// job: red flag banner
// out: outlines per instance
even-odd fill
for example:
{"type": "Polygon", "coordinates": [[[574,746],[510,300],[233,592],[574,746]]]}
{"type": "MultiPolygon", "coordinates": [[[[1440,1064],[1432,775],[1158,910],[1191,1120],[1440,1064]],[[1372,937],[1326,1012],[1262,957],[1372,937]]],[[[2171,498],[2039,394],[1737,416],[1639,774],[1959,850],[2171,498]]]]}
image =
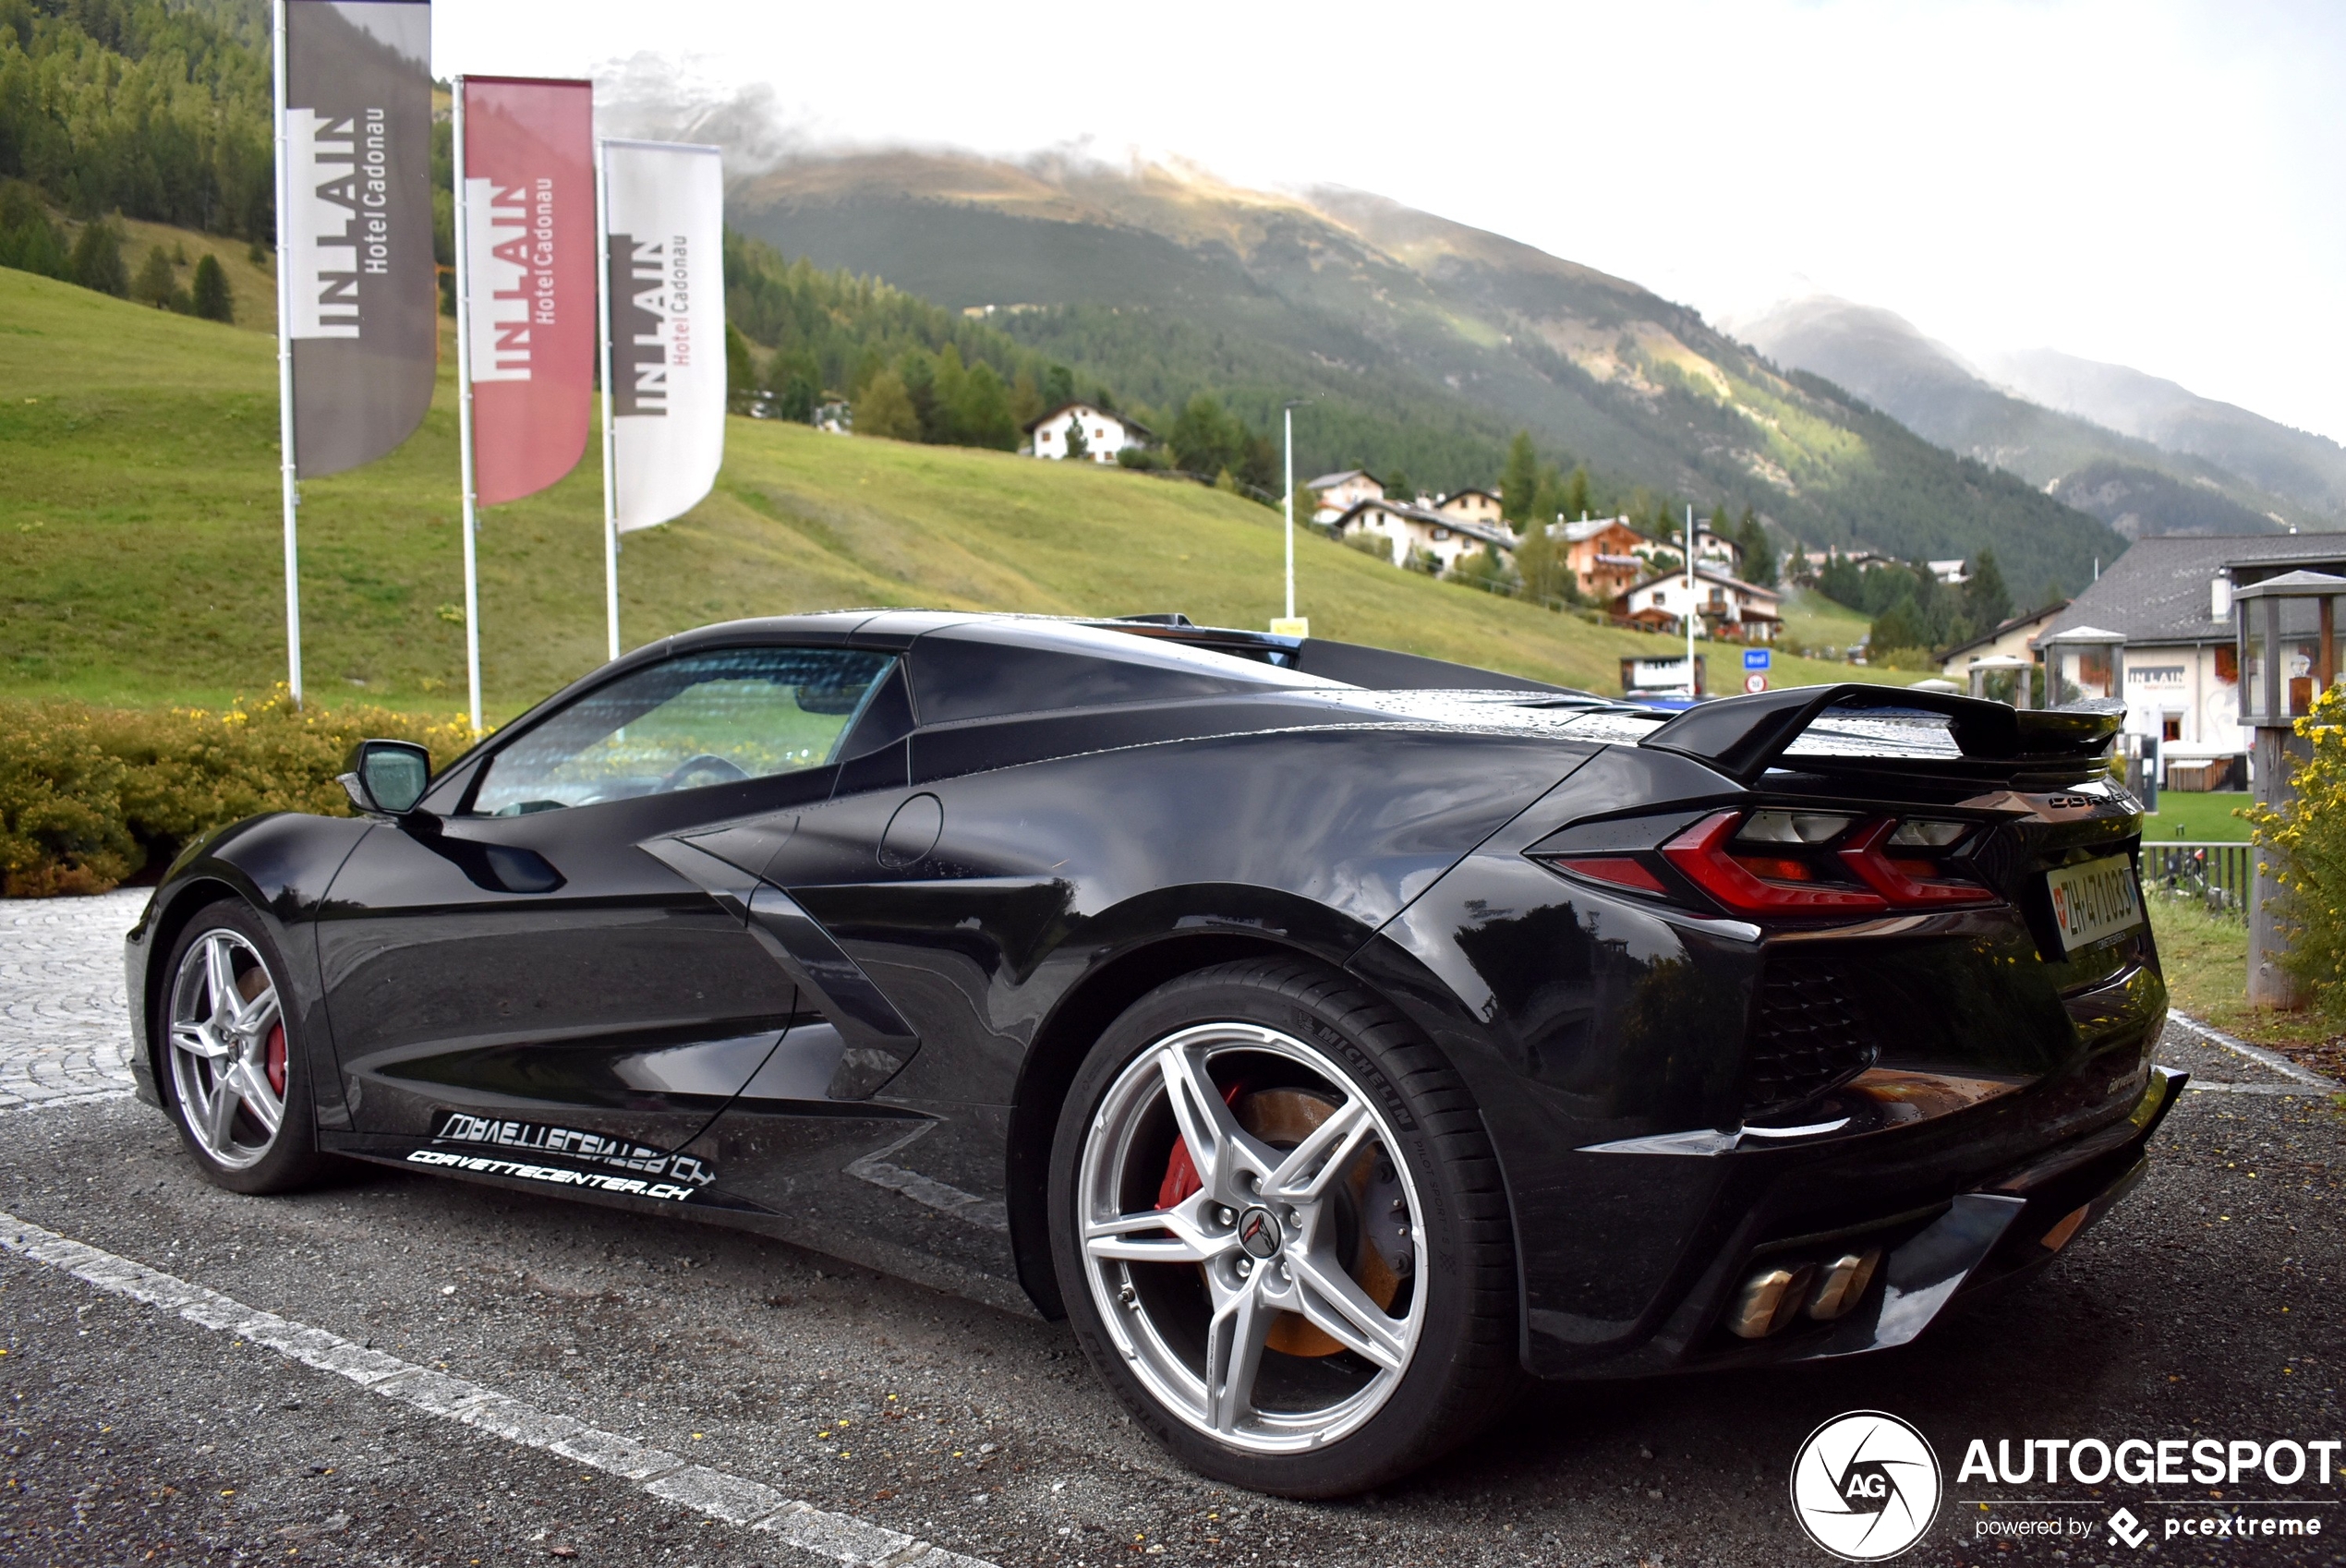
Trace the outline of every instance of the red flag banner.
{"type": "Polygon", "coordinates": [[[462,79],[468,320],[478,503],[490,506],[533,494],[570,473],[583,453],[592,415],[592,378],[597,335],[595,190],[592,143],[592,88],[586,81],[467,77],[462,79]]]}

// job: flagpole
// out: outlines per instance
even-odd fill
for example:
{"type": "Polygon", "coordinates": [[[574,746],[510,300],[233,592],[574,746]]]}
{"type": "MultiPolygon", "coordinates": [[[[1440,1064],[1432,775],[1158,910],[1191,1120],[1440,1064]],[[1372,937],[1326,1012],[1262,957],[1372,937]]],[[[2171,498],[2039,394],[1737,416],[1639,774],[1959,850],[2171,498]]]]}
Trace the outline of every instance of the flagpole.
{"type": "Polygon", "coordinates": [[[460,74],[453,82],[453,116],[455,277],[460,430],[464,588],[470,728],[476,740],[482,732],[481,669],[479,650],[473,377],[470,353],[468,207],[465,99],[466,79],[460,74]]]}
{"type": "Polygon", "coordinates": [[[596,145],[596,169],[599,333],[602,391],[602,450],[607,615],[609,658],[617,660],[621,651],[617,567],[618,554],[613,437],[613,364],[610,299],[607,145],[599,140],[596,145]]]}
{"type": "Polygon", "coordinates": [[[292,296],[289,259],[290,209],[289,150],[287,140],[287,0],[274,0],[272,30],[274,90],[277,322],[280,410],[282,519],[289,693],[296,708],[303,702],[296,519],[298,502],[294,404],[294,371],[290,333],[292,296]]]}

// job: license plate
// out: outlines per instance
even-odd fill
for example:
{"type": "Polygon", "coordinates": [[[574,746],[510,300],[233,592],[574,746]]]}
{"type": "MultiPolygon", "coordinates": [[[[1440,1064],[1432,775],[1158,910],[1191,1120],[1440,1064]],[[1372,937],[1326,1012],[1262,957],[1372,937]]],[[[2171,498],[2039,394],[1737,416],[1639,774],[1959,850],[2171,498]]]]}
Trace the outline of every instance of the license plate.
{"type": "Polygon", "coordinates": [[[2120,855],[2062,867],[2047,874],[2053,911],[2065,951],[2074,951],[2132,929],[2144,923],[2138,885],[2130,856],[2120,855]]]}

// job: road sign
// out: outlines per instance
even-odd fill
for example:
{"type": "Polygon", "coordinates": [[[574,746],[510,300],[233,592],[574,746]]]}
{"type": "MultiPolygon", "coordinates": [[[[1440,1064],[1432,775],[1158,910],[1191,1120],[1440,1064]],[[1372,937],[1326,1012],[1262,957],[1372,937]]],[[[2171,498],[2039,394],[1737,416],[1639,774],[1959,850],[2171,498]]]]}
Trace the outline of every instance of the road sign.
{"type": "Polygon", "coordinates": [[[1769,683],[1767,676],[1760,672],[1755,671],[1746,676],[1744,685],[1745,692],[1748,694],[1758,694],[1768,690],[1769,683]]]}
{"type": "Polygon", "coordinates": [[[1744,650],[1743,658],[1744,668],[1747,670],[1766,670],[1772,667],[1772,651],[1766,647],[1754,647],[1744,650]]]}

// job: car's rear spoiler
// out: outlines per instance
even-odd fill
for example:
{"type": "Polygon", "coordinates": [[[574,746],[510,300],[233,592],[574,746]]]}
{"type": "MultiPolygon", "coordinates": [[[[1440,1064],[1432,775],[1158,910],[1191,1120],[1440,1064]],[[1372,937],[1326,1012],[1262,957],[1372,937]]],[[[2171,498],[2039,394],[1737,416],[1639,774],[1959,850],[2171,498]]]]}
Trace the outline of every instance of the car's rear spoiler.
{"type": "MultiPolygon", "coordinates": [[[[1864,746],[1845,760],[1857,766],[1973,771],[1962,765],[1989,765],[1985,771],[2087,766],[2102,756],[2123,722],[2123,707],[2114,703],[2051,711],[2021,711],[2001,704],[1953,694],[1845,682],[1724,699],[1693,707],[1648,734],[1639,744],[1692,757],[1747,786],[1778,763],[1816,722],[1834,717],[1883,719],[1942,718],[1959,759],[1925,754],[1903,758],[1891,750],[1864,746]]],[[[1831,766],[1831,751],[1804,746],[1796,763],[1831,766]]]]}

